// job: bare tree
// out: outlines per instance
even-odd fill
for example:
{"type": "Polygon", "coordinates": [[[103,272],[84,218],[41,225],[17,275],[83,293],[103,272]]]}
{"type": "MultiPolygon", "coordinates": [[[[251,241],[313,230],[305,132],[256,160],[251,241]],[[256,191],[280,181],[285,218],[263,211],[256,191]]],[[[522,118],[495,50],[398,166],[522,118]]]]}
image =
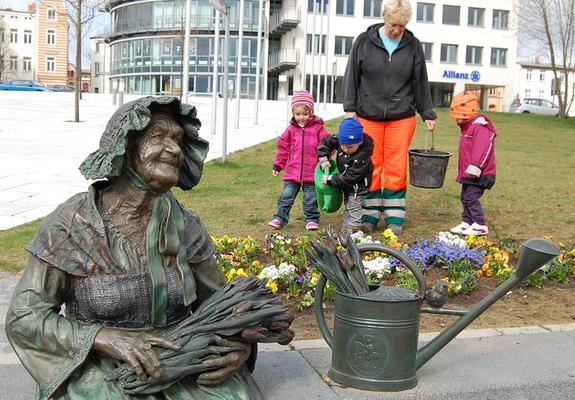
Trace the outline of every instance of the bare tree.
{"type": "Polygon", "coordinates": [[[575,67],[575,0],[522,0],[517,2],[517,13],[521,35],[520,40],[525,45],[543,50],[550,63],[554,76],[554,90],[557,95],[560,109],[559,117],[566,118],[575,98],[575,87],[570,87],[569,74],[575,67]]]}
{"type": "Polygon", "coordinates": [[[82,41],[86,35],[90,32],[93,20],[97,15],[98,11],[102,6],[105,0],[66,0],[73,36],[75,38],[76,50],[74,67],[75,91],[74,121],[79,123],[79,101],[81,97],[81,87],[82,65],[81,61],[82,57],[82,41]]]}
{"type": "Polygon", "coordinates": [[[10,70],[9,65],[9,59],[12,54],[12,50],[9,43],[6,30],[6,26],[3,20],[0,18],[0,83],[7,79],[10,70]]]}

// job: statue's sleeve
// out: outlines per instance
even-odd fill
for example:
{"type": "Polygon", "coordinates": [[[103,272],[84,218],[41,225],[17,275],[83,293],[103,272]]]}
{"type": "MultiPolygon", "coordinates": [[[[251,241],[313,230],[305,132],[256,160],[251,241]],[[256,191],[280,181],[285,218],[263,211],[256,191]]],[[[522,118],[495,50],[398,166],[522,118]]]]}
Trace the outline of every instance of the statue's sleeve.
{"type": "Polygon", "coordinates": [[[63,300],[63,295],[68,289],[68,275],[61,270],[51,267],[34,256],[31,256],[13,295],[6,319],[6,331],[8,339],[24,366],[37,383],[44,397],[49,398],[69,377],[73,372],[83,364],[91,349],[95,337],[101,326],[72,320],[59,313],[63,300]]]}

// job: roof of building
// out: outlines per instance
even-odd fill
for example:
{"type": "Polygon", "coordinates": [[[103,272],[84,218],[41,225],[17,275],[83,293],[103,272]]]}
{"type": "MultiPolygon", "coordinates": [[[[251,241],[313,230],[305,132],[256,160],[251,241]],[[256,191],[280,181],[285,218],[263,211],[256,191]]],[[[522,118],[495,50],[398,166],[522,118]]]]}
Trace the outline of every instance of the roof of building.
{"type": "MultiPolygon", "coordinates": [[[[517,61],[517,65],[518,64],[523,67],[529,68],[546,69],[553,69],[552,65],[549,63],[544,63],[529,61],[517,61]]],[[[575,71],[575,65],[574,67],[568,68],[566,69],[569,71],[575,71]]],[[[562,70],[564,70],[563,66],[557,65],[557,69],[562,70]]]]}

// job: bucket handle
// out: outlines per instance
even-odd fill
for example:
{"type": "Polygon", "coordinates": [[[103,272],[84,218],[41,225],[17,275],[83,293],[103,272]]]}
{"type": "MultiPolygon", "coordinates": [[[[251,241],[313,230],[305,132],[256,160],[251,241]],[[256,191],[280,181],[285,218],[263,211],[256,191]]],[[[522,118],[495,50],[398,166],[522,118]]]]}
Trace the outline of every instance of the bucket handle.
{"type": "MultiPolygon", "coordinates": [[[[434,131],[429,131],[429,133],[431,136],[431,146],[430,150],[435,150],[434,145],[434,131]]],[[[425,142],[425,146],[427,149],[427,134],[426,137],[425,142]]]]}
{"type": "MultiPolygon", "coordinates": [[[[391,246],[375,243],[369,244],[357,245],[357,247],[360,253],[371,251],[380,252],[394,257],[404,264],[414,275],[418,283],[419,295],[422,300],[425,296],[426,290],[426,283],[423,274],[413,260],[412,260],[405,254],[391,246]]],[[[322,307],[325,287],[327,283],[327,279],[323,273],[319,279],[316,287],[314,303],[315,307],[315,314],[319,329],[324,339],[331,349],[332,346],[333,336],[327,325],[324,312],[322,307]]]]}

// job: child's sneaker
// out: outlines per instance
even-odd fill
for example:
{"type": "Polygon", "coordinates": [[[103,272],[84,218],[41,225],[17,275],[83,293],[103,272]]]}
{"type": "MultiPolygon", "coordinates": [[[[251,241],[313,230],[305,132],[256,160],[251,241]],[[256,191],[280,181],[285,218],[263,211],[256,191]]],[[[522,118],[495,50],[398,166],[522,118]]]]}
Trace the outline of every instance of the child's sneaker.
{"type": "Polygon", "coordinates": [[[463,221],[464,222],[462,222],[456,226],[450,229],[450,232],[454,234],[461,234],[465,231],[464,230],[468,229],[471,225],[463,221]]]}
{"type": "Polygon", "coordinates": [[[319,226],[317,222],[311,221],[312,222],[308,222],[305,227],[307,231],[308,230],[311,231],[318,230],[319,228],[319,226]]]}
{"type": "Polygon", "coordinates": [[[462,232],[463,235],[468,235],[472,234],[476,236],[478,236],[487,235],[489,232],[488,227],[485,225],[480,225],[476,223],[473,223],[473,224],[462,232]]]}
{"type": "Polygon", "coordinates": [[[268,222],[268,225],[274,228],[275,229],[280,229],[282,226],[282,224],[280,220],[275,218],[268,222]]]}

